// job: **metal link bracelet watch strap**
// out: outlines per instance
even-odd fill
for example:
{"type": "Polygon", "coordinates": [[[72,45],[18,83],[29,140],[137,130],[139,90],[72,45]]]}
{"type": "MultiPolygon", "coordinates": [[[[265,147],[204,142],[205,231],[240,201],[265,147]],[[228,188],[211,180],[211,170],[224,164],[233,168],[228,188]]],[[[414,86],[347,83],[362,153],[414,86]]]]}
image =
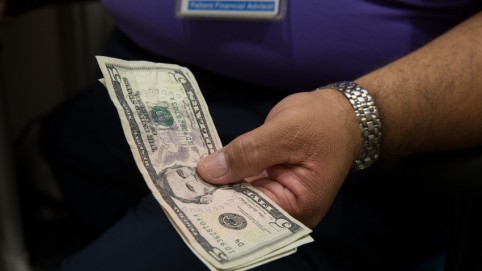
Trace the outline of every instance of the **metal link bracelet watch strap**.
{"type": "Polygon", "coordinates": [[[382,134],[381,129],[381,123],[378,110],[374,103],[373,98],[369,95],[368,91],[358,84],[350,81],[345,81],[327,85],[321,88],[330,88],[335,89],[343,93],[351,103],[357,117],[361,131],[362,142],[361,151],[357,159],[352,166],[352,171],[360,170],[371,166],[375,163],[379,156],[380,147],[382,134]]]}

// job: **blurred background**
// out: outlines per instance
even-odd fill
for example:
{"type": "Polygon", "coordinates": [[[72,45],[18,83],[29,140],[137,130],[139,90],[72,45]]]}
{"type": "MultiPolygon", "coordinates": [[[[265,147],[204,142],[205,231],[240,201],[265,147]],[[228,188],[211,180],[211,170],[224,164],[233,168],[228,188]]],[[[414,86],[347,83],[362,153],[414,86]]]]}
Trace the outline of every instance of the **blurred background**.
{"type": "MultiPolygon", "coordinates": [[[[111,20],[98,3],[75,3],[57,4],[28,11],[17,16],[4,17],[0,19],[0,270],[10,271],[25,270],[49,270],[47,264],[32,267],[28,262],[31,257],[26,246],[26,238],[23,229],[28,226],[20,211],[21,201],[18,194],[18,184],[22,182],[21,177],[37,176],[43,180],[38,189],[49,190],[55,197],[55,187],[49,187],[50,173],[48,167],[36,158],[33,139],[37,120],[57,105],[77,94],[88,85],[95,82],[95,55],[100,53],[107,34],[112,26],[111,20]],[[18,173],[18,164],[28,164],[33,169],[27,175],[18,173]]],[[[53,214],[47,210],[35,210],[45,219],[52,218],[53,214]]],[[[49,244],[44,244],[47,250],[49,244]]]]}

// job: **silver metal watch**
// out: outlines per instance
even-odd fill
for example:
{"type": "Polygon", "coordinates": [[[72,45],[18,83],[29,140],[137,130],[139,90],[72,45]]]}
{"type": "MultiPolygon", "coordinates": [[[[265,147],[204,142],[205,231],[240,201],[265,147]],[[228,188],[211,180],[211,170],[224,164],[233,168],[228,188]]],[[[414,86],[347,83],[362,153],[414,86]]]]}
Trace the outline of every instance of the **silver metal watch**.
{"type": "Polygon", "coordinates": [[[352,105],[359,123],[362,141],[361,151],[358,157],[352,166],[352,171],[355,171],[367,168],[371,166],[375,163],[379,156],[382,133],[381,128],[381,122],[377,108],[374,103],[373,98],[369,95],[368,91],[358,84],[350,81],[342,81],[324,86],[323,88],[330,88],[335,89],[343,93],[348,99],[352,105]]]}

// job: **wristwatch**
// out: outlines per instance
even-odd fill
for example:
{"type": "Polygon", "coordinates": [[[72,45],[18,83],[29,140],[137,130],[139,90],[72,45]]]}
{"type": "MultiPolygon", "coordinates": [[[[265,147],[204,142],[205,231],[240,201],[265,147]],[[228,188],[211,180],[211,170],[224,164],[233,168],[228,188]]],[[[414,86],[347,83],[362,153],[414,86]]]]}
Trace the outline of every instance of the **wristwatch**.
{"type": "Polygon", "coordinates": [[[362,142],[360,154],[352,166],[352,171],[355,171],[367,168],[371,166],[375,163],[379,156],[380,147],[382,135],[381,127],[382,127],[377,107],[376,107],[372,97],[369,94],[367,90],[355,82],[347,81],[343,81],[327,85],[321,88],[328,88],[335,89],[343,93],[349,100],[354,110],[359,123],[362,142]]]}

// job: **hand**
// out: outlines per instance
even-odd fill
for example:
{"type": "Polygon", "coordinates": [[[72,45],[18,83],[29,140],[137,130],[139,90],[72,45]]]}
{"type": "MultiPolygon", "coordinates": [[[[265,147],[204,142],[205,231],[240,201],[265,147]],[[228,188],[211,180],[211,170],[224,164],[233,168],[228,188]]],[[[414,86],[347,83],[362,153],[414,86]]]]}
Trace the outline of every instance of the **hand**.
{"type": "Polygon", "coordinates": [[[318,91],[294,94],[284,99],[273,108],[262,126],[235,139],[229,144],[215,153],[201,160],[197,167],[198,173],[208,182],[215,184],[227,184],[245,179],[264,193],[281,207],[309,227],[313,227],[318,224],[329,208],[359,152],[360,146],[360,130],[352,108],[348,100],[338,91],[327,89],[318,91]]]}

